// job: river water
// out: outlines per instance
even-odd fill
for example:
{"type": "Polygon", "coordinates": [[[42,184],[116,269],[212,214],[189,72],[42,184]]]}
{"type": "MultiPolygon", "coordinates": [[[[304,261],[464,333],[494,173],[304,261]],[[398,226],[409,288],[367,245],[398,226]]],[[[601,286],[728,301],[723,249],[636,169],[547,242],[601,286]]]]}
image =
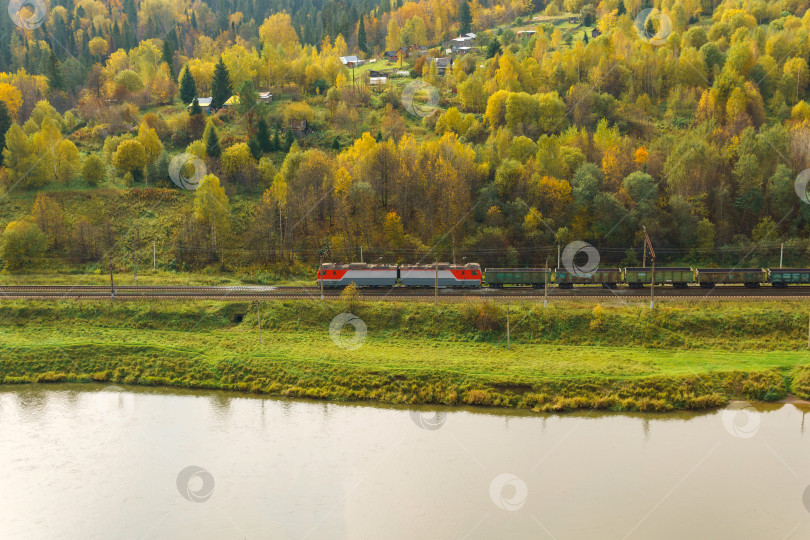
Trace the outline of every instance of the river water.
{"type": "Polygon", "coordinates": [[[85,385],[0,387],[0,538],[370,538],[620,538],[810,538],[810,421],[799,404],[732,408],[704,414],[641,415],[585,413],[561,415],[518,414],[501,411],[390,408],[259,398],[216,392],[192,392],[85,385]]]}

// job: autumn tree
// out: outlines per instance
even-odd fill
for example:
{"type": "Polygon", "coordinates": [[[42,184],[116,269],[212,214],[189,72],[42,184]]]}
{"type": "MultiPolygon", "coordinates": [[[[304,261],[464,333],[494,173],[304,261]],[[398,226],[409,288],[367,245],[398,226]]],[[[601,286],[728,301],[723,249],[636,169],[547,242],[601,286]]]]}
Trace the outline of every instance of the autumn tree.
{"type": "Polygon", "coordinates": [[[141,143],[137,140],[126,140],[121,143],[113,156],[113,165],[122,173],[131,173],[134,179],[137,180],[141,178],[144,169],[148,163],[147,152],[141,143]]]}
{"type": "Polygon", "coordinates": [[[6,227],[0,241],[0,254],[8,270],[15,271],[31,265],[45,253],[48,243],[48,238],[35,223],[25,220],[20,221],[11,221],[6,227]]]}
{"type": "Polygon", "coordinates": [[[50,197],[41,192],[38,194],[31,211],[33,221],[48,238],[51,247],[58,249],[65,243],[67,236],[64,214],[60,205],[50,197]]]}
{"type": "Polygon", "coordinates": [[[202,224],[210,230],[210,245],[213,254],[217,252],[217,236],[222,233],[227,225],[230,212],[230,204],[218,177],[212,174],[208,174],[201,181],[199,187],[195,190],[194,207],[194,217],[202,224]]]}
{"type": "Polygon", "coordinates": [[[78,150],[74,143],[68,139],[63,139],[56,144],[53,151],[54,159],[54,172],[57,180],[67,185],[75,178],[78,173],[81,166],[81,162],[78,150]]]}
{"type": "Polygon", "coordinates": [[[106,178],[107,172],[106,165],[102,159],[95,154],[90,154],[84,161],[82,168],[82,176],[87,183],[92,186],[96,186],[102,183],[106,178]]]}

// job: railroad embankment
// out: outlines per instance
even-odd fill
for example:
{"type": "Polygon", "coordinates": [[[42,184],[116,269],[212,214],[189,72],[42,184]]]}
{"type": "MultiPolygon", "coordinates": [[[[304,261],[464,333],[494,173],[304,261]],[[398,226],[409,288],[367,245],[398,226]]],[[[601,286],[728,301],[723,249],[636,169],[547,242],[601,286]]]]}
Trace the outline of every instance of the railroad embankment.
{"type": "Polygon", "coordinates": [[[497,406],[550,412],[586,408],[653,411],[718,407],[734,399],[772,401],[791,395],[810,398],[810,360],[807,309],[801,302],[660,304],[652,311],[642,306],[605,306],[572,302],[544,307],[536,302],[517,302],[509,306],[479,301],[459,304],[389,303],[346,299],[330,301],[278,301],[256,304],[233,302],[144,302],[4,301],[0,306],[0,381],[6,384],[74,381],[221,389],[328,400],[497,406]]]}

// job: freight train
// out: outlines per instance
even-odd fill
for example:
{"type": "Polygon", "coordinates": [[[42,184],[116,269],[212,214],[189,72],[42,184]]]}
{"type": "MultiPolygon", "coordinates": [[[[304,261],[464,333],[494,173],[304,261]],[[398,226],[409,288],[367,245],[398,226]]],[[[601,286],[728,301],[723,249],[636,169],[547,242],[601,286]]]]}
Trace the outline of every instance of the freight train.
{"type": "Polygon", "coordinates": [[[537,268],[487,268],[482,272],[479,263],[460,265],[445,263],[418,265],[375,265],[364,263],[351,263],[345,264],[323,263],[317,273],[316,282],[326,288],[342,288],[352,283],[359,287],[404,287],[479,288],[531,287],[544,288],[546,283],[555,285],[562,289],[569,289],[577,285],[599,285],[607,289],[625,286],[639,289],[654,280],[656,285],[671,285],[677,288],[686,288],[691,285],[710,289],[719,285],[743,285],[752,289],[767,284],[776,287],[810,284],[810,269],[783,268],[773,269],[751,268],[723,269],[713,268],[657,267],[653,276],[651,267],[601,268],[589,273],[571,272],[564,268],[549,269],[537,268]]]}

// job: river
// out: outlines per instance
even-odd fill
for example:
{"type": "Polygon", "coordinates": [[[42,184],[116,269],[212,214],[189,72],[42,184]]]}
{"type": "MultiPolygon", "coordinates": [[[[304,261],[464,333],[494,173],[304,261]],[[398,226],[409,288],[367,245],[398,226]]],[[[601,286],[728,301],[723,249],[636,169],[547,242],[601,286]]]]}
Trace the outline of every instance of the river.
{"type": "Polygon", "coordinates": [[[0,538],[235,538],[548,538],[565,539],[596,538],[810,538],[810,419],[805,424],[806,407],[797,405],[740,406],[701,414],[589,414],[541,415],[477,409],[412,409],[263,398],[223,393],[81,385],[0,386],[0,538]]]}

